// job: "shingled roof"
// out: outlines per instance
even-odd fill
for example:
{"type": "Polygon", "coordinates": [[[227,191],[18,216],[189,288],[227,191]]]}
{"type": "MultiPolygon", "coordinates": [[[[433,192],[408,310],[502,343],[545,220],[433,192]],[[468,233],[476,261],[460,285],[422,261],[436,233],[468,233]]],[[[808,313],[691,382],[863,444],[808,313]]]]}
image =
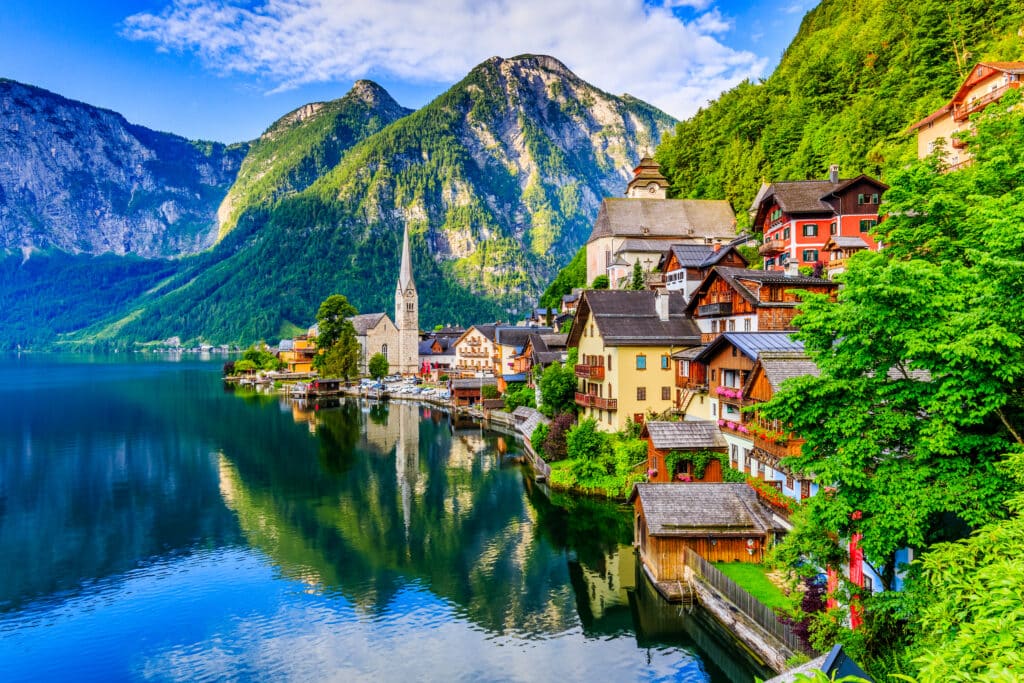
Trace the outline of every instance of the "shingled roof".
{"type": "Polygon", "coordinates": [[[694,421],[670,422],[664,421],[649,421],[645,424],[642,435],[650,438],[653,446],[656,450],[725,448],[727,444],[716,422],[710,421],[698,420],[694,421]]]}
{"type": "Polygon", "coordinates": [[[803,352],[803,342],[792,339],[790,332],[726,332],[721,334],[701,351],[695,358],[698,362],[708,362],[721,347],[728,344],[734,346],[749,359],[755,360],[766,351],[803,352]]]}
{"type": "Polygon", "coordinates": [[[386,317],[386,313],[370,313],[353,316],[351,320],[357,336],[365,336],[369,330],[375,327],[382,319],[386,317]]]}
{"type": "Polygon", "coordinates": [[[661,345],[696,346],[700,344],[700,332],[695,322],[686,315],[684,296],[678,292],[669,292],[660,295],[668,297],[668,320],[660,320],[655,308],[655,291],[603,290],[588,290],[584,294],[568,340],[570,346],[578,345],[580,334],[588,318],[593,319],[605,344],[609,346],[648,346],[661,345]]]}
{"type": "Polygon", "coordinates": [[[800,351],[761,350],[758,357],[763,371],[773,391],[777,392],[784,381],[791,378],[810,375],[819,376],[820,370],[807,354],[800,351]]]}
{"type": "Polygon", "coordinates": [[[650,536],[729,536],[762,535],[771,531],[782,531],[781,527],[773,521],[771,513],[758,500],[756,493],[746,483],[709,483],[663,484],[637,483],[629,500],[640,499],[650,536]]]}
{"type": "Polygon", "coordinates": [[[602,203],[588,242],[608,236],[661,240],[701,239],[707,237],[719,237],[730,239],[736,236],[735,215],[729,202],[724,200],[639,199],[635,198],[605,198],[602,203]]]}

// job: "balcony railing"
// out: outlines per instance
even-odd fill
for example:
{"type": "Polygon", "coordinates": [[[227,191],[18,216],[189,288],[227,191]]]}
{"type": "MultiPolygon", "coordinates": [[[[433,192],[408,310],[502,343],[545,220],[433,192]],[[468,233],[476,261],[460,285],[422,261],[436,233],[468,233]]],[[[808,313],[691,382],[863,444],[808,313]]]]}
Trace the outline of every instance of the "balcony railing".
{"type": "Polygon", "coordinates": [[[721,302],[705,304],[698,307],[698,315],[703,316],[727,316],[732,314],[732,304],[731,300],[726,302],[721,302]]]}
{"type": "Polygon", "coordinates": [[[617,400],[604,398],[590,394],[575,392],[575,403],[580,406],[585,407],[593,407],[601,409],[617,410],[617,400]]]}
{"type": "Polygon", "coordinates": [[[771,435],[758,434],[754,434],[754,446],[763,450],[777,458],[796,457],[800,456],[804,439],[790,438],[786,435],[781,438],[771,438],[771,435]]]}
{"type": "Polygon", "coordinates": [[[491,355],[485,351],[480,351],[461,349],[459,354],[461,357],[474,358],[487,358],[491,355]]]}
{"type": "Polygon", "coordinates": [[[1009,88],[1019,88],[1019,82],[1012,82],[1004,85],[974,100],[954,108],[953,113],[953,118],[957,121],[961,121],[965,120],[972,114],[983,109],[989,104],[997,100],[1003,96],[1009,88]]]}
{"type": "Polygon", "coordinates": [[[780,253],[786,250],[786,243],[782,240],[773,239],[771,240],[766,240],[759,248],[759,254],[763,256],[769,256],[780,253]]]}
{"type": "Polygon", "coordinates": [[[575,367],[575,374],[578,378],[596,380],[604,380],[605,376],[605,369],[603,366],[578,364],[575,367]]]}

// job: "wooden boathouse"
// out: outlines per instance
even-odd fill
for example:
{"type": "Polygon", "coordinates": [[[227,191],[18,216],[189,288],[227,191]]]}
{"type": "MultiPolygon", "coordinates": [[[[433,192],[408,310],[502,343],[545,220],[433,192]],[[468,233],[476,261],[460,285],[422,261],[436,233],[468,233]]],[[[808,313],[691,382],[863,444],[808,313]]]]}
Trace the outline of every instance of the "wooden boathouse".
{"type": "Polygon", "coordinates": [[[690,548],[709,562],[734,561],[757,563],[762,561],[766,550],[785,529],[775,521],[772,514],[759,500],[755,492],[746,483],[709,483],[663,484],[642,483],[635,485],[629,501],[634,505],[635,539],[641,561],[655,582],[684,580],[685,548],[690,548]]]}

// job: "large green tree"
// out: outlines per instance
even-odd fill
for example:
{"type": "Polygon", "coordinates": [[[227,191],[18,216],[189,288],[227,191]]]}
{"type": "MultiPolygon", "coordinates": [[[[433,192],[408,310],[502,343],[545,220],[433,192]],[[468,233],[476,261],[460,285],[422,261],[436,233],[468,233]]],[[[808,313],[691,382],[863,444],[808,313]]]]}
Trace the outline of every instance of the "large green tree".
{"type": "Polygon", "coordinates": [[[576,380],[574,367],[576,363],[577,349],[571,349],[565,366],[560,363],[554,362],[545,369],[539,381],[541,393],[541,412],[550,417],[566,412],[575,412],[575,398],[576,380]]]}
{"type": "Polygon", "coordinates": [[[345,296],[334,293],[322,302],[317,313],[317,322],[319,329],[317,337],[317,345],[322,352],[315,357],[313,365],[321,375],[349,379],[358,374],[359,347],[351,317],[357,314],[356,308],[349,303],[345,296]]]}
{"type": "Polygon", "coordinates": [[[810,558],[813,566],[838,566],[849,559],[835,540],[862,532],[865,557],[880,572],[885,590],[893,587],[896,550],[907,545],[926,552],[929,547],[1005,517],[1007,497],[1020,485],[998,470],[1007,453],[1021,453],[1024,414],[1024,297],[1017,295],[1024,280],[1024,116],[1015,93],[973,121],[974,133],[965,140],[976,163],[952,174],[939,156],[916,163],[895,176],[882,208],[889,218],[877,227],[877,238],[887,246],[879,253],[862,252],[851,259],[836,303],[823,296],[808,296],[796,321],[798,334],[821,370],[820,376],[791,380],[763,409],[764,416],[787,423],[806,440],[801,455],[784,463],[799,472],[814,474],[827,490],[809,501],[780,551],[786,559],[810,558]]]}

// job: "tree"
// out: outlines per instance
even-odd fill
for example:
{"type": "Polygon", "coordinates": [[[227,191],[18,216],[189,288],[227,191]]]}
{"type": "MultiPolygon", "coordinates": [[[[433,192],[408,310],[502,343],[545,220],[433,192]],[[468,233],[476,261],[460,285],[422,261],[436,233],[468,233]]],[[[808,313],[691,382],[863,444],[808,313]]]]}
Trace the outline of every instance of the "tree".
{"type": "Polygon", "coordinates": [[[498,389],[495,385],[482,385],[481,388],[481,398],[486,399],[496,399],[500,397],[500,393],[498,389]]]}
{"type": "Polygon", "coordinates": [[[600,290],[609,288],[609,279],[607,275],[599,275],[594,278],[591,284],[591,289],[600,290]]]}
{"type": "Polygon", "coordinates": [[[321,303],[317,314],[318,332],[317,345],[321,352],[314,358],[313,365],[321,375],[349,379],[358,374],[359,356],[360,349],[352,323],[350,318],[358,313],[343,295],[335,294],[330,296],[321,303]]]}
{"type": "Polygon", "coordinates": [[[541,401],[540,411],[549,417],[560,413],[574,410],[575,400],[576,380],[574,368],[577,350],[573,349],[565,366],[556,362],[546,368],[540,379],[541,401]]]}
{"type": "Polygon", "coordinates": [[[630,285],[630,289],[637,291],[645,289],[644,273],[638,257],[634,263],[630,285]]]}
{"type": "Polygon", "coordinates": [[[527,385],[522,383],[509,383],[504,394],[505,410],[508,412],[512,412],[520,406],[535,407],[535,391],[527,385]]]}
{"type": "Polygon", "coordinates": [[[566,459],[567,453],[566,435],[575,422],[575,416],[570,413],[563,413],[556,416],[548,427],[548,430],[543,443],[543,449],[546,459],[552,462],[566,459]]]}
{"type": "Polygon", "coordinates": [[[387,357],[382,353],[375,353],[370,359],[368,363],[368,371],[371,377],[377,380],[379,380],[387,375],[389,371],[389,363],[387,357]]]}
{"type": "MultiPolygon", "coordinates": [[[[941,156],[924,160],[893,176],[883,207],[889,218],[876,228],[877,238],[887,246],[882,252],[862,252],[851,258],[836,303],[822,295],[806,297],[795,325],[821,376],[792,379],[760,410],[764,417],[781,421],[806,440],[801,455],[783,464],[830,484],[824,495],[812,497],[794,518],[796,526],[779,547],[781,557],[791,562],[810,560],[809,567],[838,566],[849,558],[835,541],[863,533],[861,547],[882,578],[882,589],[893,588],[896,550],[908,545],[926,553],[936,542],[956,540],[974,528],[1003,528],[1007,498],[1024,484],[1004,476],[999,468],[1006,454],[1024,451],[1024,297],[1012,295],[1024,280],[1024,112],[1015,107],[1020,95],[1009,93],[1004,106],[990,108],[973,122],[975,132],[966,142],[975,159],[973,166],[946,174],[941,156]]],[[[957,590],[974,590],[986,580],[970,562],[945,578],[957,590]]],[[[973,553],[971,542],[957,550],[966,558],[973,553]]],[[[969,626],[952,630],[965,638],[969,626]]]]}

